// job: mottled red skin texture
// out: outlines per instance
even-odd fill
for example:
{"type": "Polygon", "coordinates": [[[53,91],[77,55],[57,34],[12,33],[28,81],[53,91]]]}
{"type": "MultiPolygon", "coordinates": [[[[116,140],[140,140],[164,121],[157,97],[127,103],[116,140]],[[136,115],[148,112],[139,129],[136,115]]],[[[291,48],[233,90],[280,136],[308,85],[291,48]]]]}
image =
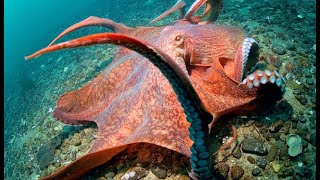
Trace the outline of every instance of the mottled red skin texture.
{"type": "MultiPolygon", "coordinates": [[[[67,124],[79,124],[89,121],[95,122],[98,127],[97,138],[89,153],[44,179],[53,179],[62,178],[73,179],[79,177],[89,170],[107,161],[131,144],[138,143],[149,143],[161,146],[175,151],[187,156],[191,154],[189,149],[192,143],[189,137],[188,127],[190,126],[175,93],[167,80],[156,67],[145,58],[135,52],[121,47],[114,59],[101,74],[86,85],[78,90],[71,91],[61,96],[53,113],[54,117],[67,124]]],[[[123,33],[147,42],[161,49],[176,61],[185,72],[189,75],[191,82],[207,110],[216,118],[226,113],[243,108],[250,107],[250,103],[257,97],[255,89],[250,90],[245,86],[239,85],[237,77],[237,65],[241,58],[234,58],[238,56],[241,57],[241,52],[236,55],[237,50],[246,36],[244,32],[238,28],[221,26],[212,24],[200,25],[194,25],[184,21],[180,21],[171,26],[159,27],[142,27],[122,29],[123,33]]]]}

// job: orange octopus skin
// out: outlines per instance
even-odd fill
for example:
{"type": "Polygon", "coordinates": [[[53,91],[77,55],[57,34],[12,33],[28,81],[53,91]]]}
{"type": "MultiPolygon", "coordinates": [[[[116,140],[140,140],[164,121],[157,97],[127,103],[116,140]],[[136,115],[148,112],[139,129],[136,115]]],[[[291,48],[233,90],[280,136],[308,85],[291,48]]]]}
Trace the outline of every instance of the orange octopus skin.
{"type": "MultiPolygon", "coordinates": [[[[67,124],[81,124],[88,121],[94,121],[98,127],[97,137],[89,153],[83,156],[44,179],[55,179],[59,178],[70,179],[76,179],[91,169],[109,160],[114,156],[125,149],[128,145],[136,143],[150,143],[170,149],[190,157],[191,153],[190,148],[193,142],[190,138],[188,129],[190,125],[176,95],[168,81],[149,60],[135,52],[120,47],[119,52],[114,59],[99,76],[80,89],[69,92],[61,96],[53,113],[54,117],[67,124]]],[[[198,25],[191,24],[185,21],[179,21],[173,25],[162,27],[147,27],[127,28],[122,26],[126,35],[140,40],[164,53],[174,61],[181,76],[187,77],[187,81],[191,84],[200,100],[199,106],[214,117],[213,121],[224,114],[241,109],[252,109],[252,103],[257,97],[257,88],[249,88],[244,84],[240,84],[239,74],[242,54],[239,50],[246,35],[242,30],[234,27],[221,26],[212,24],[198,25]]],[[[56,50],[103,43],[119,44],[117,40],[121,40],[121,35],[106,33],[102,33],[49,46],[25,58],[29,59],[56,50]],[[110,41],[103,41],[107,36],[116,38],[110,41]]],[[[131,49],[137,48],[131,45],[131,49]]],[[[140,53],[144,53],[140,48],[140,53]]]]}

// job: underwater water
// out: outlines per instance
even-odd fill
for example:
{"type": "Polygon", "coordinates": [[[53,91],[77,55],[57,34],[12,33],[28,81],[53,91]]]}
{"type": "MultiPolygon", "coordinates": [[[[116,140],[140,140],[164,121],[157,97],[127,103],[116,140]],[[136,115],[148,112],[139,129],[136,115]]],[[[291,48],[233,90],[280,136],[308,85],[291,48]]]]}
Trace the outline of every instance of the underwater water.
{"type": "MultiPolygon", "coordinates": [[[[56,107],[58,99],[66,93],[81,88],[98,76],[114,59],[121,60],[121,55],[115,58],[119,51],[117,46],[103,44],[73,49],[61,50],[43,55],[25,62],[24,57],[46,46],[66,28],[91,16],[107,18],[130,27],[146,26],[148,27],[173,25],[177,18],[177,12],[153,24],[148,23],[173,6],[176,0],[165,0],[161,1],[149,0],[142,1],[134,0],[106,0],[53,1],[27,0],[13,1],[5,0],[5,23],[4,96],[4,157],[5,163],[4,169],[5,179],[36,179],[50,175],[79,158],[87,154],[98,137],[97,124],[91,123],[80,126],[66,125],[51,114],[56,107]]],[[[259,115],[233,116],[229,121],[221,121],[214,128],[209,140],[215,143],[215,150],[219,149],[222,144],[232,137],[230,125],[236,125],[237,139],[229,148],[212,155],[212,173],[217,177],[223,179],[295,179],[315,179],[316,153],[316,16],[316,2],[312,0],[303,1],[247,0],[225,0],[220,16],[214,24],[239,27],[255,39],[259,47],[259,64],[270,71],[277,70],[285,83],[286,94],[269,112],[259,115]]],[[[93,168],[83,177],[95,179],[188,179],[189,158],[175,151],[146,143],[132,145],[101,166],[93,168]]],[[[91,26],[74,31],[57,41],[61,42],[95,33],[112,32],[107,27],[91,26]]],[[[186,0],[186,11],[192,5],[192,0],[186,0]]],[[[117,96],[124,95],[113,92],[117,96]]],[[[122,114],[130,114],[127,110],[122,114]]],[[[196,14],[201,14],[202,9],[196,14]]]]}

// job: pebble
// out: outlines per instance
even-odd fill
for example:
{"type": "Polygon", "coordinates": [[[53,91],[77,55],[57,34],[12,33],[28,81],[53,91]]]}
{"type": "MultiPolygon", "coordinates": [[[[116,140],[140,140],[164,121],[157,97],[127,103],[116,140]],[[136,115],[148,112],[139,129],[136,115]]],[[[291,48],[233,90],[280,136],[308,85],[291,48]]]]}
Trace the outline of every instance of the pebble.
{"type": "Polygon", "coordinates": [[[273,144],[273,146],[272,144],[268,152],[267,157],[267,161],[269,162],[273,161],[276,157],[278,152],[278,148],[277,145],[273,144]]]}
{"type": "Polygon", "coordinates": [[[286,44],[286,49],[293,51],[297,49],[296,48],[294,44],[292,43],[294,42],[290,42],[286,44]]]}
{"type": "Polygon", "coordinates": [[[116,167],[116,170],[119,171],[124,167],[124,165],[121,161],[116,167]]]}
{"type": "Polygon", "coordinates": [[[279,55],[282,55],[286,54],[286,50],[282,45],[278,44],[279,45],[275,45],[272,47],[272,51],[275,53],[279,55]]]}
{"type": "Polygon", "coordinates": [[[236,180],[241,178],[243,176],[244,172],[243,168],[241,166],[235,165],[231,167],[231,175],[232,179],[236,180]]]}
{"type": "Polygon", "coordinates": [[[287,138],[287,136],[283,133],[281,133],[280,136],[281,141],[285,142],[287,138]]]}
{"type": "Polygon", "coordinates": [[[247,159],[251,164],[255,164],[255,160],[252,156],[248,156],[247,159]]]}
{"type": "Polygon", "coordinates": [[[242,143],[242,148],[243,152],[256,154],[259,155],[266,155],[267,153],[267,148],[262,144],[264,143],[262,143],[256,139],[252,137],[247,137],[249,138],[244,139],[242,143]]]}
{"type": "Polygon", "coordinates": [[[293,175],[294,174],[294,170],[291,166],[290,168],[286,168],[280,171],[278,175],[279,178],[285,178],[293,175]]]}
{"type": "Polygon", "coordinates": [[[261,168],[262,169],[264,169],[266,167],[267,163],[266,158],[262,157],[258,157],[257,156],[256,161],[257,166],[261,168]]]}
{"type": "Polygon", "coordinates": [[[288,147],[284,142],[280,142],[277,144],[280,151],[279,156],[281,160],[283,160],[289,158],[288,151],[288,147]]]}
{"type": "Polygon", "coordinates": [[[270,163],[271,166],[274,172],[277,173],[281,170],[281,165],[276,161],[274,161],[270,163]]]}
{"type": "Polygon", "coordinates": [[[275,133],[273,132],[278,132],[283,126],[283,121],[281,120],[279,120],[275,122],[270,125],[269,130],[269,131],[275,133]]]}
{"type": "Polygon", "coordinates": [[[147,176],[147,172],[144,168],[140,167],[132,167],[134,168],[130,168],[121,178],[121,180],[137,180],[141,179],[146,176],[147,176]]]}
{"type": "Polygon", "coordinates": [[[314,82],[312,78],[308,78],[307,77],[306,82],[308,85],[313,85],[314,83],[314,82]]]}
{"type": "Polygon", "coordinates": [[[263,173],[262,172],[259,168],[254,168],[252,171],[252,175],[255,176],[259,176],[263,173]]]}
{"type": "Polygon", "coordinates": [[[305,123],[307,121],[307,117],[303,116],[300,116],[299,120],[301,123],[305,123]]]}
{"type": "Polygon", "coordinates": [[[311,141],[312,145],[314,145],[315,147],[316,143],[316,132],[312,132],[310,136],[311,141]]]}
{"type": "Polygon", "coordinates": [[[302,105],[306,105],[307,104],[307,100],[305,96],[303,95],[299,95],[295,97],[297,98],[297,99],[302,105]]]}
{"type": "Polygon", "coordinates": [[[242,155],[242,153],[240,149],[240,146],[237,146],[234,151],[233,153],[232,153],[235,158],[240,159],[242,155]]]}
{"type": "Polygon", "coordinates": [[[225,163],[220,163],[216,165],[217,168],[222,176],[226,178],[228,175],[229,169],[229,165],[225,163]]]}
{"type": "Polygon", "coordinates": [[[81,145],[81,139],[79,135],[79,133],[76,133],[70,142],[71,145],[77,146],[81,145]]]}
{"type": "Polygon", "coordinates": [[[167,173],[166,170],[158,166],[156,166],[151,169],[152,173],[158,177],[160,179],[165,179],[167,177],[167,173]]]}

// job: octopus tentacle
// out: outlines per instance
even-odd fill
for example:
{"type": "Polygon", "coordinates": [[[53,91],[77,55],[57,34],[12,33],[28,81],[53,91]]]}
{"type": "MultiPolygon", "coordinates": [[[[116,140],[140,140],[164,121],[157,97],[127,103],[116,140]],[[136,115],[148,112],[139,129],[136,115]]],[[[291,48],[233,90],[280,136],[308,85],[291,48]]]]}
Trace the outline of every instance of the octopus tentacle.
{"type": "Polygon", "coordinates": [[[61,49],[92,45],[97,44],[111,44],[123,46],[135,51],[147,58],[156,66],[157,66],[162,73],[168,80],[177,96],[180,103],[187,117],[187,121],[191,123],[189,130],[190,139],[194,142],[190,149],[192,153],[190,159],[191,166],[194,173],[198,175],[200,179],[207,179],[211,177],[210,168],[210,161],[208,149],[208,125],[212,120],[212,116],[205,108],[187,76],[184,72],[173,59],[161,50],[153,46],[146,42],[143,42],[126,35],[113,33],[101,33],[83,37],[47,47],[31,55],[26,57],[26,60],[40,55],[46,53],[61,49]]]}
{"type": "Polygon", "coordinates": [[[190,19],[191,15],[192,17],[193,15],[201,6],[207,2],[207,0],[196,0],[191,6],[187,12],[184,18],[186,19],[190,19]]]}
{"type": "Polygon", "coordinates": [[[96,26],[101,25],[99,26],[104,26],[110,29],[114,32],[121,33],[125,33],[127,32],[129,28],[122,24],[116,23],[113,21],[109,19],[96,17],[95,16],[91,16],[71,26],[59,34],[48,46],[50,46],[53,44],[62,37],[71,32],[84,27],[91,26],[96,26]]]}
{"type": "Polygon", "coordinates": [[[184,18],[197,24],[203,24],[212,23],[218,19],[216,18],[218,18],[223,6],[224,0],[196,0],[191,6],[187,12],[184,18]],[[193,16],[200,8],[200,7],[205,4],[207,4],[205,6],[204,13],[200,16],[193,16]]]}
{"type": "Polygon", "coordinates": [[[249,75],[243,80],[241,84],[245,84],[249,89],[252,89],[254,87],[258,88],[260,86],[268,83],[275,84],[280,88],[283,93],[285,92],[285,85],[283,80],[280,74],[276,71],[265,70],[265,71],[258,70],[253,73],[249,75]]]}
{"type": "Polygon", "coordinates": [[[171,8],[160,15],[148,23],[150,24],[158,21],[166,17],[172,13],[179,10],[180,12],[180,14],[178,18],[181,19],[184,15],[185,7],[186,5],[184,1],[182,0],[178,0],[176,4],[171,8]]]}

